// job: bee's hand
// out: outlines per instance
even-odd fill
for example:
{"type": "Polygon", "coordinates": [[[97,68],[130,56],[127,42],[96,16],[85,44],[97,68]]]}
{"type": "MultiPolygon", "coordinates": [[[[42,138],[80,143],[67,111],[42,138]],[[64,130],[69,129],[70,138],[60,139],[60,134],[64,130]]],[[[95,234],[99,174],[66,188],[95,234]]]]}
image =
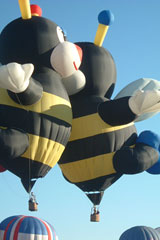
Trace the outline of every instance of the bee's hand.
{"type": "MultiPolygon", "coordinates": [[[[158,160],[156,163],[154,161],[151,167],[146,170],[148,173],[153,174],[160,174],[160,136],[157,134],[151,131],[146,130],[146,131],[141,132],[136,141],[136,143],[143,143],[157,150],[158,160]]],[[[151,160],[152,162],[152,159],[151,160]]]]}
{"type": "Polygon", "coordinates": [[[130,97],[129,102],[129,106],[133,113],[134,113],[139,116],[140,115],[146,113],[153,112],[158,111],[156,112],[160,111],[160,90],[150,90],[146,91],[140,90],[136,92],[134,96],[130,97]]]}
{"type": "Polygon", "coordinates": [[[6,89],[7,89],[15,93],[20,93],[26,90],[29,84],[29,80],[33,72],[34,68],[33,64],[24,64],[22,65],[15,62],[4,65],[3,64],[0,68],[0,87],[6,89]]]}

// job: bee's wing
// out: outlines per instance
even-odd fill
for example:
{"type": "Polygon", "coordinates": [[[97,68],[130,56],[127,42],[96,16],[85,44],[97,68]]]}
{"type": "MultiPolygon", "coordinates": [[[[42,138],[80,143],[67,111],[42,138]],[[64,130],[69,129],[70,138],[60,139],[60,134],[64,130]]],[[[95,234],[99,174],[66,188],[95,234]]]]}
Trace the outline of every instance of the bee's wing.
{"type": "MultiPolygon", "coordinates": [[[[148,78],[141,78],[139,79],[134,81],[129,84],[125,87],[118,93],[114,99],[116,99],[127,96],[131,96],[135,95],[135,91],[136,92],[139,90],[147,91],[148,90],[160,90],[160,81],[154,79],[148,78]]],[[[135,121],[135,122],[142,121],[151,117],[158,113],[158,111],[154,111],[152,112],[143,114],[138,117],[135,121]]]]}

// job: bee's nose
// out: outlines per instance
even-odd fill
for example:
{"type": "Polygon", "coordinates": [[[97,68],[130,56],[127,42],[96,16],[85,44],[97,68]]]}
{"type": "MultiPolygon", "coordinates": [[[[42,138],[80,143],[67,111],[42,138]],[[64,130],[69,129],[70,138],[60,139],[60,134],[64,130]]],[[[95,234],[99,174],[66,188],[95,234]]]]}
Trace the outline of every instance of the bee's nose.
{"type": "Polygon", "coordinates": [[[82,62],[82,58],[83,54],[81,47],[79,47],[79,46],[75,44],[76,47],[80,58],[81,63],[82,62]]]}
{"type": "Polygon", "coordinates": [[[76,48],[79,58],[79,61],[73,61],[73,63],[75,70],[79,70],[78,69],[82,61],[82,50],[78,45],[74,44],[76,48]],[[77,65],[78,63],[78,67],[77,65]]]}
{"type": "Polygon", "coordinates": [[[67,41],[64,41],[64,42],[57,45],[54,49],[51,55],[51,64],[54,69],[64,78],[69,76],[79,69],[82,59],[82,49],[77,45],[67,41]]]}

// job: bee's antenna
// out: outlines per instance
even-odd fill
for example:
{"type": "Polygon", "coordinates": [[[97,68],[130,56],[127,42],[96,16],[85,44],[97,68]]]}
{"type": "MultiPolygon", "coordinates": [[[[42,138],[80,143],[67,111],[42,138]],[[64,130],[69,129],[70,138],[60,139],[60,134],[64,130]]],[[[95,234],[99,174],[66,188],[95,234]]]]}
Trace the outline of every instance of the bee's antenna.
{"type": "Polygon", "coordinates": [[[111,11],[107,10],[106,10],[99,12],[98,19],[99,23],[95,38],[94,43],[94,44],[98,46],[102,46],[103,42],[109,27],[113,22],[114,20],[114,16],[111,11]]]}
{"type": "Polygon", "coordinates": [[[21,14],[23,19],[29,19],[33,16],[31,14],[30,1],[29,0],[18,0],[20,8],[21,14]]]}

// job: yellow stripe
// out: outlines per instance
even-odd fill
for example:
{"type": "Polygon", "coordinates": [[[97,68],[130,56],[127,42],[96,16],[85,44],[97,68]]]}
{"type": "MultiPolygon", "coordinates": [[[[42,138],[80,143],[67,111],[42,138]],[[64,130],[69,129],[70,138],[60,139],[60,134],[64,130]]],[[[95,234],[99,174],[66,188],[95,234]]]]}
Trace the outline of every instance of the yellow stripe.
{"type": "Polygon", "coordinates": [[[7,127],[0,126],[0,129],[7,129],[7,127]]]}
{"type": "Polygon", "coordinates": [[[30,144],[29,148],[27,150],[22,156],[23,157],[40,162],[49,166],[52,168],[59,160],[65,148],[62,144],[59,143],[49,139],[33,135],[30,134],[29,136],[30,144]]]}
{"type": "Polygon", "coordinates": [[[36,103],[35,104],[26,106],[15,103],[9,96],[6,90],[1,88],[0,89],[0,104],[4,104],[5,105],[14,107],[27,110],[27,111],[31,111],[39,113],[42,113],[50,116],[54,116],[55,117],[71,124],[72,120],[72,115],[71,106],[70,102],[60,97],[53,94],[47,93],[48,92],[43,92],[43,95],[41,99],[36,103]]]}
{"type": "Polygon", "coordinates": [[[133,122],[128,124],[119,126],[115,126],[113,127],[105,123],[100,117],[98,113],[94,113],[96,114],[93,114],[85,116],[78,118],[73,119],[72,122],[72,129],[71,136],[69,140],[70,141],[72,141],[89,137],[99,134],[116,131],[121,129],[125,128],[134,124],[133,122]]]}
{"type": "MultiPolygon", "coordinates": [[[[59,164],[60,167],[65,177],[66,176],[71,182],[76,183],[94,179],[100,177],[106,176],[111,174],[115,174],[116,172],[113,165],[113,159],[115,152],[111,152],[113,153],[109,153],[101,155],[94,157],[88,158],[74,162],[67,163],[63,164],[59,164]]],[[[129,147],[132,148],[136,145],[133,145],[129,147]]]]}
{"type": "Polygon", "coordinates": [[[81,182],[93,179],[104,176],[112,174],[116,172],[113,166],[112,160],[115,153],[111,152],[113,153],[110,153],[102,155],[95,157],[85,159],[78,161],[65,164],[60,164],[60,168],[61,168],[63,173],[72,183],[81,182]]]}

